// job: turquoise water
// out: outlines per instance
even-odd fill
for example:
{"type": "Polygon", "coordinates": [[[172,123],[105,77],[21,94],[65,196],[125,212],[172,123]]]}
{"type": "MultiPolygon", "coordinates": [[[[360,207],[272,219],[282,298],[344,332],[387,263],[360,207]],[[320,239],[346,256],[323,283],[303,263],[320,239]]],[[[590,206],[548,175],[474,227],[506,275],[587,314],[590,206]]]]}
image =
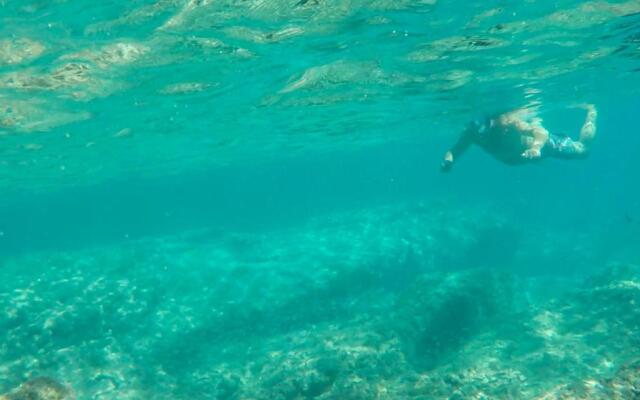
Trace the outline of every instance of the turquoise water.
{"type": "Polygon", "coordinates": [[[640,391],[640,215],[638,110],[640,106],[640,1],[481,1],[473,2],[434,0],[148,0],[89,2],[77,0],[0,1],[0,399],[276,399],[635,399],[640,391]],[[592,102],[598,108],[597,135],[589,158],[575,161],[545,159],[527,166],[506,166],[476,147],[463,156],[449,175],[439,172],[441,158],[470,120],[525,107],[536,111],[553,134],[577,137],[586,112],[579,105],[592,102]]]}

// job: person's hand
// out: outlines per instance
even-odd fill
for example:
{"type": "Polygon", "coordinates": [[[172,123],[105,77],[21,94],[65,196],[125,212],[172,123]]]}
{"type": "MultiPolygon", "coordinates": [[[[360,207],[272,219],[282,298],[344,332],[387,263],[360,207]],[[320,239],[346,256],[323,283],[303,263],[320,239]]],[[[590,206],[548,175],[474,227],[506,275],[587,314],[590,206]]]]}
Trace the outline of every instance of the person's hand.
{"type": "Polygon", "coordinates": [[[541,153],[540,149],[534,148],[530,148],[523,152],[521,156],[524,158],[532,160],[537,159],[541,157],[541,153]]]}
{"type": "Polygon", "coordinates": [[[445,156],[441,164],[441,172],[448,172],[452,169],[454,161],[453,160],[453,155],[449,150],[445,155],[445,156]]]}

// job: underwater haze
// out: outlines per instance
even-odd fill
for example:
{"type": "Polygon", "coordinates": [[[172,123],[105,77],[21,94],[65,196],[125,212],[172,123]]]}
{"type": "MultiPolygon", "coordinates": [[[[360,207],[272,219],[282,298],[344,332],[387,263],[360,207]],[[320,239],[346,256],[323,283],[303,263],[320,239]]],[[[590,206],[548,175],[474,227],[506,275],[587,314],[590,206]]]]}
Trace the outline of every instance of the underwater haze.
{"type": "Polygon", "coordinates": [[[0,400],[268,400],[331,400],[640,399],[640,101],[640,0],[475,1],[429,0],[0,0],[0,400]],[[576,160],[544,159],[518,166],[503,164],[476,145],[447,174],[440,171],[441,158],[471,122],[522,108],[536,114],[554,137],[578,139],[588,103],[597,107],[597,133],[587,158],[576,160]]]}

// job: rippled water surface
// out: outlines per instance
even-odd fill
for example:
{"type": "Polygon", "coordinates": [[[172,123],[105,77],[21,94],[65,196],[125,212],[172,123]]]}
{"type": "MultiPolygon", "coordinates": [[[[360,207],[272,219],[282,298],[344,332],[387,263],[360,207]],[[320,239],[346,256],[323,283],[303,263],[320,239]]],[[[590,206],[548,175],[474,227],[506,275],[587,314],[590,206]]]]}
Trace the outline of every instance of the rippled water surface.
{"type": "Polygon", "coordinates": [[[89,2],[66,0],[36,1],[4,1],[0,5],[0,100],[1,178],[4,188],[29,188],[104,181],[129,173],[155,175],[288,155],[296,152],[357,146],[415,135],[441,135],[475,114],[539,103],[554,107],[587,101],[628,98],[638,93],[638,1],[463,2],[459,1],[353,0],[349,1],[301,0],[240,1],[182,0],[89,2]]]}

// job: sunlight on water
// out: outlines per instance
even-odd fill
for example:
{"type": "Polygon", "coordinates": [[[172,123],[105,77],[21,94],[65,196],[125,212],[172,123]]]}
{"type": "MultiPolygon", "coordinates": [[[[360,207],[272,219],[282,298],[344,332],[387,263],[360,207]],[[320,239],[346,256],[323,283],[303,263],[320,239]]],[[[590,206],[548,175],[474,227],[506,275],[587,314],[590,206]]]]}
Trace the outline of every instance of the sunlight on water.
{"type": "Polygon", "coordinates": [[[567,1],[516,4],[419,1],[221,1],[165,0],[88,4],[76,1],[3,1],[0,10],[0,95],[1,175],[3,187],[31,188],[108,180],[133,171],[160,176],[171,172],[280,156],[306,150],[377,143],[413,135],[446,134],[474,115],[524,105],[558,106],[605,97],[622,98],[637,94],[637,21],[640,8],[638,1],[567,1]]]}

